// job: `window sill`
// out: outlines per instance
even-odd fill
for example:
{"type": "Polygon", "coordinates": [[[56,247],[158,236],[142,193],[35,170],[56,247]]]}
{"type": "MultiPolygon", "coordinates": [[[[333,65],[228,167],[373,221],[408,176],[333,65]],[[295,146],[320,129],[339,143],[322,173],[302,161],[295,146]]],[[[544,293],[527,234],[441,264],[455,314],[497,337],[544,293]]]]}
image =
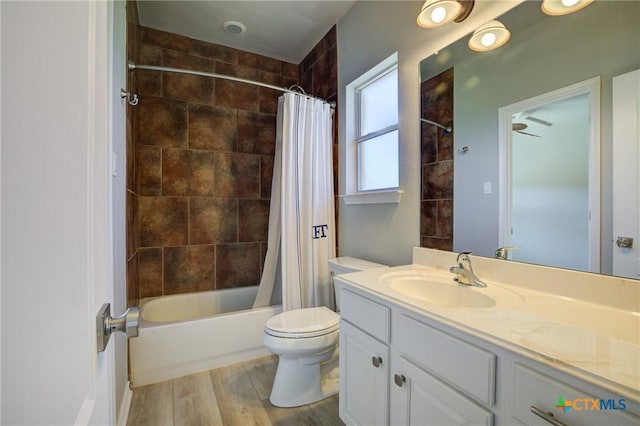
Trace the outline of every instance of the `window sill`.
{"type": "Polygon", "coordinates": [[[353,193],[340,195],[346,205],[369,204],[399,204],[403,191],[399,189],[391,189],[389,190],[385,190],[362,192],[353,193]]]}

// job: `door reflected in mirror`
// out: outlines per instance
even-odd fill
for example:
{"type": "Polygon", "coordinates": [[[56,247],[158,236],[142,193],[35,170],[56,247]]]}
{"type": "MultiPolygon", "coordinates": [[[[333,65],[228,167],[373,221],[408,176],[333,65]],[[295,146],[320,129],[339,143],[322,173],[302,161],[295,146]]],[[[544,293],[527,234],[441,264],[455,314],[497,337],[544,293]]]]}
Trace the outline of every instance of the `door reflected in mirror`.
{"type": "Polygon", "coordinates": [[[509,251],[509,259],[532,263],[584,271],[599,272],[599,220],[600,200],[599,155],[600,79],[596,78],[513,104],[499,109],[500,142],[500,223],[499,245],[517,247],[509,251]]]}

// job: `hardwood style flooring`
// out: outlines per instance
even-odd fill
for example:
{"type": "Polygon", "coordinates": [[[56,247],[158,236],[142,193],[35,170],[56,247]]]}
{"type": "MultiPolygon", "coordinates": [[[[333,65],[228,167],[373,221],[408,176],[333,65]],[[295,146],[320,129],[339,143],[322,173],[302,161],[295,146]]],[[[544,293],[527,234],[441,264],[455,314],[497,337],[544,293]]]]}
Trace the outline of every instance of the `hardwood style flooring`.
{"type": "Polygon", "coordinates": [[[277,366],[277,356],[269,356],[175,379],[134,389],[128,419],[127,426],[202,426],[217,425],[234,426],[257,425],[293,425],[344,426],[338,416],[338,395],[307,406],[292,408],[275,408],[269,401],[269,396],[277,366]]]}

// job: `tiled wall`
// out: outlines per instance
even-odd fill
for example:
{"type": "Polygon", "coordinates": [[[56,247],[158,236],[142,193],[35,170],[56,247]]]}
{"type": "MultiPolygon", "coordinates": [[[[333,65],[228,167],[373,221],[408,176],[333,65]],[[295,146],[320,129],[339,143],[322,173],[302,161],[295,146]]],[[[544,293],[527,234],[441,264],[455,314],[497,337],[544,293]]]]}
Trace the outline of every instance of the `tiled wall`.
{"type": "MultiPolygon", "coordinates": [[[[129,266],[129,304],[135,304],[139,298],[170,294],[219,289],[258,284],[266,251],[270,192],[274,153],[277,101],[280,92],[236,82],[164,72],[139,70],[135,72],[140,102],[133,112],[132,135],[135,160],[128,212],[130,227],[138,230],[130,232],[131,252],[129,266]]],[[[138,27],[138,63],[221,73],[286,87],[298,83],[301,66],[230,48],[148,28],[138,27]]],[[[308,69],[310,85],[304,89],[316,95],[315,87],[325,90],[336,85],[323,83],[323,70],[313,73],[318,67],[313,60],[308,69]]],[[[328,46],[314,48],[322,56],[328,46]]],[[[335,27],[332,44],[335,53],[335,27]]]]}
{"type": "MultiPolygon", "coordinates": [[[[138,255],[139,237],[137,219],[137,212],[138,198],[135,175],[135,161],[138,115],[135,106],[128,105],[126,112],[126,169],[127,177],[126,186],[127,190],[126,209],[126,220],[127,234],[126,241],[127,277],[127,307],[138,305],[139,294],[138,277],[138,255]]],[[[127,1],[126,9],[127,15],[127,58],[132,61],[137,62],[139,45],[139,20],[135,1],[127,1]]],[[[138,76],[136,72],[127,74],[127,87],[130,92],[137,93],[138,89],[138,76]]]]}
{"type": "MultiPolygon", "coordinates": [[[[447,135],[444,130],[427,123],[422,122],[421,131],[421,160],[422,176],[421,219],[420,230],[422,247],[432,248],[451,251],[453,246],[453,132],[447,135]]],[[[422,117],[446,126],[453,126],[453,68],[421,83],[421,111],[422,117]]]]}
{"type": "MultiPolygon", "coordinates": [[[[307,92],[333,103],[337,104],[338,89],[337,84],[337,47],[336,26],[334,26],[301,62],[299,66],[300,78],[300,85],[307,92]]],[[[338,159],[338,112],[336,107],[334,112],[333,121],[333,159],[335,207],[336,245],[338,241],[338,211],[339,205],[338,172],[339,168],[338,159]]],[[[336,247],[336,255],[338,255],[339,247],[336,247]]]]}

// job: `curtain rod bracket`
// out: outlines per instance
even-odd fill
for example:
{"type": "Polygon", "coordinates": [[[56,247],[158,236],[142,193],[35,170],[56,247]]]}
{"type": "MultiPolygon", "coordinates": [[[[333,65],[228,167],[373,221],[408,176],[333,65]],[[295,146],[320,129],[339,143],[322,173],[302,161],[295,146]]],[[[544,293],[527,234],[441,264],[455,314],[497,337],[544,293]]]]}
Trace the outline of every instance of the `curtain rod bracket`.
{"type": "Polygon", "coordinates": [[[124,89],[120,89],[120,96],[122,99],[126,99],[126,100],[128,104],[133,106],[137,105],[139,101],[138,96],[137,94],[133,94],[129,92],[124,89]]]}

